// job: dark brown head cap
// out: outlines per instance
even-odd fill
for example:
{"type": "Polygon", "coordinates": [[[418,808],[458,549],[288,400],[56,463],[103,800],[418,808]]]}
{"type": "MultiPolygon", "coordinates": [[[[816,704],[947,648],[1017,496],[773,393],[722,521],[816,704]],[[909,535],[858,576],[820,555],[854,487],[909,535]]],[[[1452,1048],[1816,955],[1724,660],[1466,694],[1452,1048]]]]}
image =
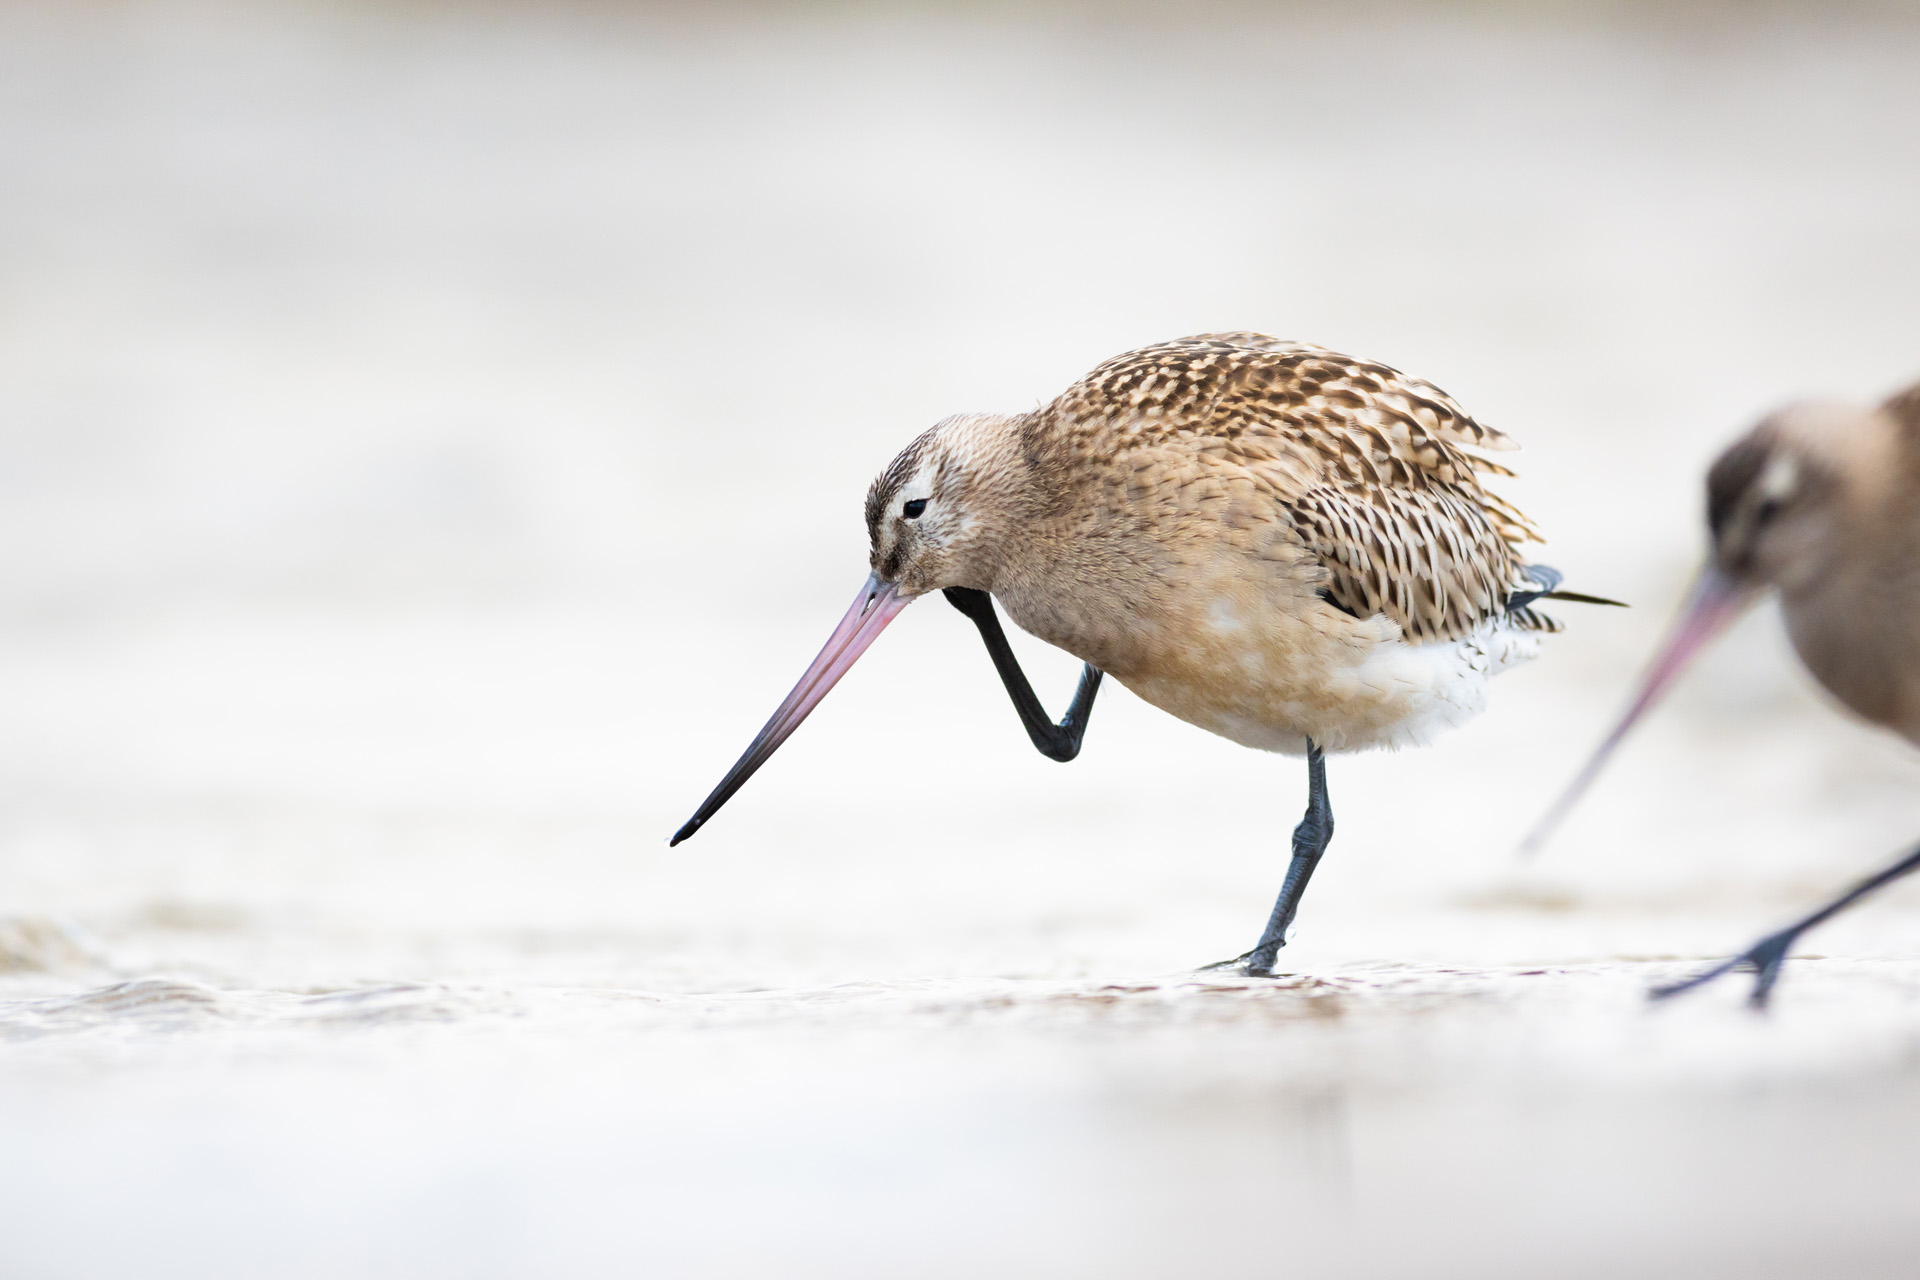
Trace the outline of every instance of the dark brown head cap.
{"type": "Polygon", "coordinates": [[[1891,434],[1884,413],[1829,401],[1791,405],[1770,415],[1724,451],[1707,474],[1707,515],[1716,565],[1722,572],[1751,587],[1802,585],[1818,572],[1850,510],[1872,488],[1874,472],[1882,468],[1891,434]]]}

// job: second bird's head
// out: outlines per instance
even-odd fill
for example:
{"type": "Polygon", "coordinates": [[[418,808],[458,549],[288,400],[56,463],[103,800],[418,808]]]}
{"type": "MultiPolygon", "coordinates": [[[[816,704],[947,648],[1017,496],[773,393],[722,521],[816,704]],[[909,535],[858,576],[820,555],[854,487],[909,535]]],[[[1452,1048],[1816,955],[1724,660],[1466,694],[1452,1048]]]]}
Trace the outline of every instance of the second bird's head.
{"type": "Polygon", "coordinates": [[[1848,535],[1838,509],[1844,498],[1867,499],[1881,483],[1892,480],[1901,461],[1893,453],[1898,431],[1883,419],[1884,412],[1837,404],[1809,403],[1784,408],[1766,418],[1722,453],[1707,474],[1707,518],[1712,544],[1708,573],[1729,593],[1748,599],[1770,587],[1793,593],[1815,584],[1827,572],[1834,543],[1848,535]]]}
{"type": "Polygon", "coordinates": [[[1683,613],[1649,674],[1634,714],[1659,692],[1694,654],[1770,588],[1792,595],[1817,585],[1832,569],[1846,542],[1860,532],[1853,527],[1858,512],[1875,510],[1883,486],[1898,482],[1902,462],[1899,424],[1887,406],[1872,410],[1839,404],[1804,403],[1776,411],[1727,448],[1711,467],[1706,483],[1710,552],[1683,613]]]}

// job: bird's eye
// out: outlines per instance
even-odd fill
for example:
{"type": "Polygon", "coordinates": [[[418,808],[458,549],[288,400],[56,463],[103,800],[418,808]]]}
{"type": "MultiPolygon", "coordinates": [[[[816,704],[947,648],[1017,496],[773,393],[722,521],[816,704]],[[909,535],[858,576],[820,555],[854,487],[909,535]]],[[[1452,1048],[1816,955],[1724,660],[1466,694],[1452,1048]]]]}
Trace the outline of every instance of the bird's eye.
{"type": "Polygon", "coordinates": [[[1755,517],[1756,523],[1763,524],[1768,523],[1778,515],[1782,507],[1781,500],[1769,498],[1762,501],[1755,510],[1755,517]]]}
{"type": "Polygon", "coordinates": [[[928,499],[918,498],[904,503],[903,512],[904,517],[908,519],[918,519],[925,511],[928,499]]]}

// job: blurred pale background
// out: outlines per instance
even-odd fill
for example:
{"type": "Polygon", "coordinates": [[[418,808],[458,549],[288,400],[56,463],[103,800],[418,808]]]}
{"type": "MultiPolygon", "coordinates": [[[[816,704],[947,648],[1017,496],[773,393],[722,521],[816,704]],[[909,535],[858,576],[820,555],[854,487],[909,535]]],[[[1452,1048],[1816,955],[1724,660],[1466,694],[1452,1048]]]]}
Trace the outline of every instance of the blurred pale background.
{"type": "MultiPolygon", "coordinates": [[[[1829,711],[1762,614],[1717,648],[1534,865],[1512,848],[1614,711],[1701,552],[1699,474],[1720,444],[1766,407],[1808,392],[1868,400],[1920,375],[1920,14],[1897,7],[1460,4],[1400,6],[732,6],[76,4],[0,7],[0,1123],[0,1271],[10,1276],[1174,1275],[1308,1268],[1316,1276],[1906,1275],[1919,1241],[1920,885],[1816,934],[1769,1021],[1749,1020],[1734,985],[1649,1016],[1644,983],[1736,946],[1920,836],[1920,760],[1829,711]],[[1496,687],[1491,713],[1428,751],[1332,761],[1338,830],[1277,987],[1189,976],[1252,942],[1276,889],[1305,771],[1183,727],[1109,684],[1081,759],[1065,770],[1032,753],[968,624],[937,600],[910,610],[781,755],[690,845],[663,844],[791,684],[864,574],[863,488],[901,444],[948,412],[1032,406],[1105,357],[1155,339],[1239,327],[1321,342],[1429,377],[1526,446],[1507,491],[1549,534],[1539,558],[1634,611],[1560,610],[1569,632],[1496,687]]],[[[1042,697],[1064,707],[1077,664],[1024,642],[1042,697]]]]}

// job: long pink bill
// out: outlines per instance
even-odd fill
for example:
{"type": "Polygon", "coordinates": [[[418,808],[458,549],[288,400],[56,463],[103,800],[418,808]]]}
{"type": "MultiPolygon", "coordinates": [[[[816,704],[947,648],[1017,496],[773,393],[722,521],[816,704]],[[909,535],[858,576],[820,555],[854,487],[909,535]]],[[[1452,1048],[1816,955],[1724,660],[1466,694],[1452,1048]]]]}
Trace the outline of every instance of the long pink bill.
{"type": "Polygon", "coordinates": [[[692,836],[761,766],[796,729],[886,627],[914,598],[898,596],[894,585],[881,580],[877,575],[871,575],[815,660],[736,763],[686,823],[672,836],[670,847],[692,836]]]}
{"type": "Polygon", "coordinates": [[[1701,571],[1681,614],[1647,672],[1630,706],[1570,785],[1520,845],[1520,856],[1530,856],[1541,848],[1599,774],[1621,741],[1649,708],[1666,691],[1691,659],[1743,612],[1753,595],[1711,564],[1701,571]]]}

